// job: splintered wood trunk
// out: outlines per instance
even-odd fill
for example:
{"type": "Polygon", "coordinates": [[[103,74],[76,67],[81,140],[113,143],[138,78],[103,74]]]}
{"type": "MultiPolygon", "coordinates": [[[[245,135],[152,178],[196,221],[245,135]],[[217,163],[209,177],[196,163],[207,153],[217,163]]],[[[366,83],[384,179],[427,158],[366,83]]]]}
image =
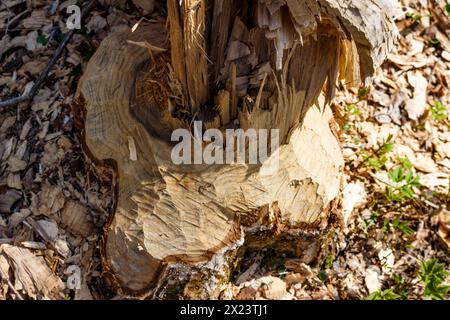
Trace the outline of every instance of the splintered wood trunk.
{"type": "MultiPolygon", "coordinates": [[[[338,207],[343,161],[329,105],[339,82],[351,85],[368,82],[376,67],[380,65],[393,45],[396,29],[382,0],[341,1],[333,0],[167,0],[167,23],[142,25],[134,32],[118,32],[105,39],[91,60],[79,84],[77,105],[83,114],[86,151],[100,165],[112,164],[117,174],[117,206],[106,231],[103,251],[104,265],[118,288],[131,293],[147,292],[162,298],[175,290],[191,297],[217,297],[218,287],[229,279],[245,252],[273,248],[276,252],[296,257],[309,264],[318,264],[329,250],[334,250],[340,224],[338,207]],[[185,128],[190,131],[197,121],[202,121],[200,132],[226,136],[222,143],[198,142],[199,131],[194,132],[193,148],[214,149],[216,156],[230,151],[234,159],[235,150],[224,147],[233,138],[226,135],[227,129],[268,130],[267,142],[258,144],[269,155],[260,163],[237,162],[225,164],[215,163],[177,164],[172,160],[175,143],[171,141],[174,130],[185,128]],[[279,145],[270,144],[276,139],[279,145]]],[[[246,153],[247,160],[255,150],[246,153]]],[[[250,133],[245,145],[250,145],[250,133]]],[[[198,154],[191,157],[198,161],[198,154]]]]}

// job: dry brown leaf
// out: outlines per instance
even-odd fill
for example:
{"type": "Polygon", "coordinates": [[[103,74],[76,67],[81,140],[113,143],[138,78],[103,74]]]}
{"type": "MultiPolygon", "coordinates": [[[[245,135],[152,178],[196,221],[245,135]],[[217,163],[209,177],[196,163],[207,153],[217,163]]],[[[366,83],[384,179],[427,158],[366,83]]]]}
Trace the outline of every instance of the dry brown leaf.
{"type": "Polygon", "coordinates": [[[46,184],[44,184],[40,193],[39,194],[38,213],[49,216],[56,213],[64,207],[65,199],[63,193],[60,187],[46,184]]]}
{"type": "Polygon", "coordinates": [[[432,63],[432,59],[428,58],[424,56],[420,58],[401,55],[391,54],[388,57],[389,60],[399,66],[404,67],[413,67],[417,69],[423,68],[424,67],[432,63]]]}
{"type": "Polygon", "coordinates": [[[443,244],[446,246],[447,250],[450,250],[450,211],[443,209],[441,213],[439,214],[438,219],[439,223],[438,228],[438,234],[443,244]]]}
{"type": "Polygon", "coordinates": [[[16,139],[15,137],[11,137],[11,138],[7,140],[0,143],[0,150],[2,150],[2,155],[1,160],[3,160],[3,161],[9,158],[13,151],[16,145],[17,140],[16,139]]]}
{"type": "Polygon", "coordinates": [[[426,109],[427,105],[427,94],[428,82],[426,78],[420,72],[416,71],[417,72],[409,72],[407,75],[408,81],[413,88],[413,99],[407,99],[406,104],[406,108],[408,115],[411,120],[418,120],[424,113],[426,109]]]}
{"type": "Polygon", "coordinates": [[[10,116],[3,120],[3,122],[0,127],[0,133],[5,133],[15,124],[16,120],[16,116],[10,116]]]}
{"type": "Polygon", "coordinates": [[[23,140],[25,140],[27,138],[28,134],[30,131],[32,126],[31,119],[30,117],[25,123],[22,128],[20,135],[20,139],[23,140]]]}
{"type": "Polygon", "coordinates": [[[9,171],[14,173],[17,172],[24,170],[27,166],[27,162],[15,156],[13,156],[9,158],[8,163],[9,167],[9,171]]]}
{"type": "Polygon", "coordinates": [[[153,12],[155,8],[155,1],[153,0],[133,0],[133,2],[138,8],[142,9],[142,13],[145,15],[149,14],[153,12]]]}
{"type": "Polygon", "coordinates": [[[263,294],[267,299],[274,300],[279,300],[284,297],[287,293],[287,286],[285,282],[279,278],[270,276],[269,277],[265,277],[257,280],[261,283],[263,284],[263,294]]]}
{"type": "Polygon", "coordinates": [[[58,148],[57,144],[53,141],[50,141],[45,144],[43,156],[41,161],[45,168],[53,168],[58,165],[59,161],[63,158],[64,154],[63,150],[58,148]]]}
{"type": "Polygon", "coordinates": [[[96,33],[98,32],[107,26],[107,22],[106,19],[99,15],[93,15],[95,16],[91,17],[86,25],[87,31],[89,33],[93,32],[96,33]]]}
{"type": "Polygon", "coordinates": [[[14,270],[14,280],[12,281],[16,290],[25,294],[34,299],[38,298],[57,299],[63,297],[62,292],[64,289],[64,284],[59,277],[53,274],[43,258],[35,255],[31,250],[6,244],[0,245],[0,254],[7,259],[9,266],[14,270]]]}
{"type": "Polygon", "coordinates": [[[7,260],[4,256],[0,254],[0,275],[3,279],[4,276],[6,278],[9,273],[9,264],[7,260]]]}
{"type": "Polygon", "coordinates": [[[39,75],[45,67],[46,66],[46,62],[37,60],[31,60],[23,65],[18,71],[17,74],[20,76],[24,77],[28,74],[33,75],[31,76],[39,75]]]}

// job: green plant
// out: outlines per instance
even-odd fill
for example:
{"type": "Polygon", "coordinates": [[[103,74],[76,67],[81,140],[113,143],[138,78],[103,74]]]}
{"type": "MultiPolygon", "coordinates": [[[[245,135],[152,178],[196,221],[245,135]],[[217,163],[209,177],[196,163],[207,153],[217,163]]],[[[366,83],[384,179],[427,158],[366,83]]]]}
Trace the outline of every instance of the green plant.
{"type": "Polygon", "coordinates": [[[373,293],[366,298],[366,300],[400,300],[401,298],[401,296],[394,292],[394,289],[386,289],[388,290],[380,291],[382,290],[373,293]]]}
{"type": "Polygon", "coordinates": [[[441,43],[441,41],[439,39],[433,38],[430,40],[430,44],[435,47],[438,47],[441,43]]]}
{"type": "Polygon", "coordinates": [[[44,35],[40,35],[36,38],[36,42],[40,44],[45,46],[47,43],[47,37],[44,35]]]}
{"type": "Polygon", "coordinates": [[[358,92],[358,96],[360,100],[367,100],[369,96],[370,92],[370,88],[368,87],[365,87],[361,88],[358,92]]]}
{"type": "Polygon", "coordinates": [[[353,125],[351,124],[353,123],[346,122],[343,127],[343,128],[345,131],[349,131],[351,130],[353,125]]]}
{"type": "Polygon", "coordinates": [[[407,237],[410,237],[413,233],[414,235],[414,230],[410,227],[408,222],[403,221],[399,219],[395,219],[392,224],[393,228],[400,231],[401,232],[407,237]]]}
{"type": "Polygon", "coordinates": [[[440,263],[437,259],[432,259],[421,263],[419,274],[421,281],[425,284],[424,297],[426,299],[439,300],[443,300],[450,289],[450,286],[446,286],[442,285],[446,278],[449,274],[445,269],[445,265],[440,263]]]}
{"type": "Polygon", "coordinates": [[[417,22],[422,19],[422,16],[419,14],[417,14],[413,12],[408,12],[406,15],[406,17],[414,21],[415,22],[417,22]]]}
{"type": "Polygon", "coordinates": [[[379,158],[372,157],[368,159],[367,160],[368,165],[374,169],[375,171],[379,171],[384,168],[388,160],[386,156],[383,156],[379,158]]]}
{"type": "Polygon", "coordinates": [[[394,148],[394,144],[392,143],[393,137],[392,135],[389,135],[387,139],[381,144],[379,145],[377,149],[370,154],[363,157],[363,163],[366,163],[376,171],[379,171],[385,168],[388,159],[387,155],[391,152],[392,152],[394,148]]]}
{"type": "Polygon", "coordinates": [[[400,157],[401,158],[397,158],[398,162],[406,169],[409,170],[413,170],[413,165],[408,158],[404,158],[400,157]]]}
{"type": "Polygon", "coordinates": [[[398,275],[394,275],[393,278],[395,284],[394,289],[395,292],[399,294],[401,300],[407,300],[408,298],[408,294],[407,285],[405,282],[405,281],[402,276],[398,275]]]}
{"type": "Polygon", "coordinates": [[[327,271],[323,270],[321,270],[318,275],[319,280],[321,280],[324,284],[328,279],[328,275],[327,271]]]}
{"type": "Polygon", "coordinates": [[[335,260],[334,256],[332,255],[327,255],[323,264],[323,269],[320,270],[318,274],[318,279],[325,283],[328,279],[328,274],[327,270],[331,269],[335,260]]]}
{"type": "Polygon", "coordinates": [[[436,101],[434,106],[430,107],[432,108],[430,109],[432,118],[437,121],[443,121],[447,119],[448,117],[448,113],[447,109],[440,101],[436,101]]]}
{"type": "Polygon", "coordinates": [[[347,104],[346,110],[350,115],[355,116],[359,116],[361,113],[360,109],[354,104],[349,104],[348,106],[347,104]]]}
{"type": "Polygon", "coordinates": [[[403,278],[399,275],[393,275],[394,286],[392,288],[375,292],[368,296],[365,300],[408,300],[408,295],[407,286],[403,278]]]}
{"type": "Polygon", "coordinates": [[[388,186],[387,189],[386,196],[388,200],[396,202],[402,202],[408,199],[414,199],[415,195],[415,191],[414,188],[421,186],[419,176],[415,175],[412,164],[406,159],[400,159],[401,165],[396,167],[388,173],[390,178],[397,186],[388,186]]]}
{"type": "Polygon", "coordinates": [[[331,269],[335,260],[334,256],[332,255],[328,255],[325,260],[325,268],[327,269],[331,269]]]}
{"type": "Polygon", "coordinates": [[[385,219],[383,223],[383,230],[387,231],[394,230],[400,231],[404,236],[404,237],[409,238],[415,232],[409,225],[409,223],[397,218],[392,221],[385,219]]]}
{"type": "Polygon", "coordinates": [[[363,221],[364,225],[363,226],[364,231],[366,234],[371,227],[376,225],[378,221],[379,215],[377,212],[373,211],[371,212],[371,216],[367,219],[363,221]]]}
{"type": "Polygon", "coordinates": [[[445,10],[449,16],[450,14],[450,4],[446,4],[445,6],[445,10]]]}

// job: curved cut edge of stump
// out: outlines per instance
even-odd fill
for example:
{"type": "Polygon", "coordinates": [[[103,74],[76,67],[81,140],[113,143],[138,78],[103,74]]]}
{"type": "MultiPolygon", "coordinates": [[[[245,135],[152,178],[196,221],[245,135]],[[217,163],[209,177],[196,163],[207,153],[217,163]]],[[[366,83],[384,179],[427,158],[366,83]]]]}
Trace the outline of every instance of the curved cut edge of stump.
{"type": "Polygon", "coordinates": [[[106,250],[106,260],[122,286],[133,291],[138,291],[155,284],[164,264],[188,263],[197,265],[208,262],[243,243],[245,232],[257,234],[267,229],[260,242],[269,244],[290,234],[294,235],[322,223],[327,224],[328,213],[332,200],[338,196],[343,161],[339,145],[328,125],[333,115],[328,107],[310,109],[301,128],[294,130],[288,144],[281,146],[279,153],[279,171],[273,175],[260,175],[264,167],[254,168],[245,165],[223,166],[198,166],[194,169],[170,166],[170,146],[149,132],[132,113],[130,104],[138,67],[143,65],[149,58],[146,50],[126,41],[146,41],[158,47],[165,47],[165,30],[158,24],[139,29],[137,33],[121,32],[108,37],[91,60],[79,86],[78,96],[86,110],[84,134],[86,145],[92,158],[96,160],[114,160],[117,168],[118,190],[116,212],[107,233],[106,250]],[[137,157],[130,156],[130,147],[137,157]]]}
{"type": "MultiPolygon", "coordinates": [[[[344,163],[339,143],[330,126],[334,125],[332,112],[322,99],[305,113],[300,125],[290,129],[286,142],[262,165],[215,165],[175,166],[171,160],[172,145],[167,141],[172,130],[183,125],[174,120],[168,120],[164,104],[155,97],[144,103],[140,102],[139,84],[145,76],[146,70],[154,70],[170,56],[167,30],[160,24],[141,25],[136,32],[118,32],[105,39],[91,60],[79,84],[76,103],[83,109],[83,135],[87,154],[99,164],[113,163],[118,182],[116,210],[105,234],[104,258],[105,268],[111,271],[121,289],[134,293],[153,289],[154,295],[172,279],[177,283],[191,284],[200,278],[216,284],[229,278],[238,255],[244,250],[258,250],[269,246],[299,258],[307,264],[319,260],[321,251],[330,244],[337,223],[336,214],[332,212],[339,194],[344,163]],[[278,170],[268,174],[266,169],[272,165],[279,158],[278,170]]],[[[248,115],[239,110],[242,127],[252,127],[248,115]]],[[[343,41],[341,49],[342,56],[352,52],[351,43],[343,41]]],[[[354,51],[344,64],[355,64],[354,51]]],[[[348,69],[359,69],[353,65],[347,65],[348,69]]]]}

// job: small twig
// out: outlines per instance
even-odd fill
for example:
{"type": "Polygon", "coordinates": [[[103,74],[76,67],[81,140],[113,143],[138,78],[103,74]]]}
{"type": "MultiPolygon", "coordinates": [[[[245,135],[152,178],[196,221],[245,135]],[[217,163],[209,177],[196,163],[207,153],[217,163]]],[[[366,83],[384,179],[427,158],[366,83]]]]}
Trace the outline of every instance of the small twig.
{"type": "Polygon", "coordinates": [[[18,300],[24,300],[23,296],[17,291],[7,275],[6,274],[5,276],[0,268],[0,279],[2,278],[6,280],[9,287],[14,293],[17,297],[18,300]]]}
{"type": "MultiPolygon", "coordinates": [[[[37,80],[28,94],[10,99],[5,101],[0,101],[0,109],[6,107],[13,106],[18,104],[32,99],[36,94],[39,90],[51,70],[55,64],[61,56],[66,46],[70,41],[76,29],[72,29],[67,33],[43,71],[40,75],[37,80]]],[[[81,13],[81,19],[83,19],[90,9],[95,1],[96,0],[90,0],[87,5],[84,6],[81,13]]]]}
{"type": "Polygon", "coordinates": [[[9,279],[7,279],[8,286],[10,287],[10,288],[14,293],[17,297],[18,300],[24,300],[23,296],[17,291],[9,279]]]}
{"type": "Polygon", "coordinates": [[[28,9],[27,9],[22,12],[16,15],[14,18],[10,19],[8,18],[5,30],[5,34],[6,36],[8,32],[13,31],[11,27],[12,26],[24,15],[30,12],[29,11],[28,9]]]}
{"type": "Polygon", "coordinates": [[[6,23],[5,36],[8,34],[9,26],[10,26],[11,14],[12,14],[10,10],[9,11],[9,7],[5,5],[5,7],[8,13],[8,15],[6,23]]]}
{"type": "Polygon", "coordinates": [[[434,203],[428,200],[424,199],[424,201],[423,199],[424,203],[435,209],[439,209],[442,208],[438,205],[437,205],[434,203]]]}
{"type": "Polygon", "coordinates": [[[13,2],[8,4],[8,5],[5,3],[1,2],[0,5],[0,9],[5,8],[10,9],[8,8],[12,8],[25,2],[27,0],[17,0],[14,2],[13,0],[13,2]]]}

